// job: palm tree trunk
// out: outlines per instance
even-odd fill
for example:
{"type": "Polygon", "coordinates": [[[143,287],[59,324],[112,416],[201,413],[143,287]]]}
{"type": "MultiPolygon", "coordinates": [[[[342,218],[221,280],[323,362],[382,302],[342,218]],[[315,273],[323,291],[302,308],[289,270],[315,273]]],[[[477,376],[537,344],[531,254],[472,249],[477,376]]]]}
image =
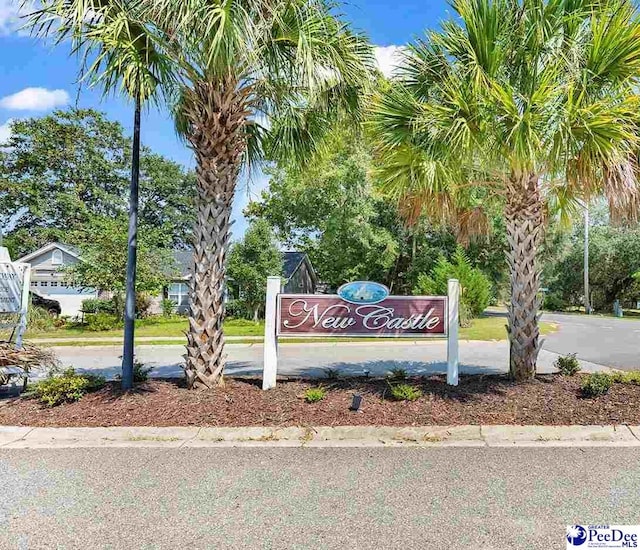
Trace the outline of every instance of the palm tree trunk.
{"type": "Polygon", "coordinates": [[[507,237],[510,249],[507,255],[510,271],[511,299],[508,310],[508,330],[510,342],[510,376],[519,382],[531,378],[535,375],[536,363],[541,344],[539,339],[538,312],[540,306],[539,287],[539,274],[537,266],[537,249],[541,239],[543,218],[538,179],[535,174],[526,174],[521,177],[512,177],[507,188],[507,201],[505,211],[507,237]]]}
{"type": "Polygon", "coordinates": [[[196,200],[197,220],[194,232],[194,267],[190,285],[190,313],[185,372],[188,388],[208,388],[222,384],[225,363],[223,327],[226,259],[230,236],[232,203],[245,145],[243,127],[247,114],[243,99],[231,82],[220,85],[201,83],[185,98],[184,113],[190,127],[187,135],[196,155],[197,196],[196,200]]]}
{"type": "Polygon", "coordinates": [[[126,275],[126,290],[124,324],[124,337],[122,367],[122,388],[126,390],[131,389],[133,385],[134,341],[136,297],[135,293],[137,250],[138,197],[139,185],[140,133],[141,104],[139,92],[136,92],[131,175],[130,190],[128,241],[126,275]]]}

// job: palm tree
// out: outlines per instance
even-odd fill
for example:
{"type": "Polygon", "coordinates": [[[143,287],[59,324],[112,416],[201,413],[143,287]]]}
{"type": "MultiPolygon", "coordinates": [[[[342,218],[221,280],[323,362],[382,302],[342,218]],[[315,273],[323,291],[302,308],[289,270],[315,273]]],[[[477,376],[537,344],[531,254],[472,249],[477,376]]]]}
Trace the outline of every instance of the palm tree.
{"type": "Polygon", "coordinates": [[[73,53],[80,54],[83,60],[81,74],[93,85],[100,85],[106,95],[120,88],[123,94],[133,99],[135,104],[129,206],[129,217],[123,358],[122,369],[122,389],[130,389],[133,384],[136,264],[137,242],[138,196],[140,165],[140,124],[142,103],[153,97],[159,88],[160,83],[169,76],[168,67],[163,57],[155,48],[146,28],[131,17],[127,6],[119,0],[44,0],[41,8],[27,15],[28,24],[40,35],[55,35],[58,44],[70,41],[73,53]]]}
{"type": "Polygon", "coordinates": [[[555,204],[567,208],[600,193],[608,197],[612,211],[619,216],[635,214],[640,200],[637,163],[639,98],[636,93],[640,75],[640,28],[633,4],[624,0],[454,0],[453,5],[457,17],[407,48],[399,77],[375,100],[370,128],[376,140],[383,186],[397,197],[402,207],[414,218],[422,213],[464,227],[467,234],[485,220],[480,209],[491,201],[503,209],[506,224],[511,293],[508,309],[508,330],[510,342],[510,375],[518,381],[533,377],[541,343],[538,330],[539,278],[536,256],[546,222],[555,204]]]}
{"type": "Polygon", "coordinates": [[[323,134],[335,124],[360,120],[363,104],[363,92],[373,75],[373,52],[365,38],[353,32],[333,11],[334,3],[327,0],[194,0],[185,3],[171,0],[147,0],[132,8],[140,20],[153,30],[165,56],[173,63],[177,84],[174,88],[176,128],[194,151],[197,167],[196,226],[194,232],[194,268],[190,283],[190,312],[185,373],[190,388],[209,388],[222,382],[225,363],[223,330],[225,273],[231,225],[230,218],[235,189],[241,171],[253,161],[286,157],[301,159],[317,146],[323,134]]]}

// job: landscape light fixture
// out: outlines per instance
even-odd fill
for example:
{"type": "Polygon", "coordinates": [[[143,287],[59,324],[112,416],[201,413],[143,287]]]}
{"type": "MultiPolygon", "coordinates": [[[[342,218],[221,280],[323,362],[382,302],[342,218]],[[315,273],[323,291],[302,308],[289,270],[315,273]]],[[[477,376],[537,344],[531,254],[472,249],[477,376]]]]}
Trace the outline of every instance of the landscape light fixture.
{"type": "Polygon", "coordinates": [[[362,412],[361,408],[363,397],[362,395],[358,394],[354,394],[353,396],[352,403],[349,409],[355,412],[362,412]]]}

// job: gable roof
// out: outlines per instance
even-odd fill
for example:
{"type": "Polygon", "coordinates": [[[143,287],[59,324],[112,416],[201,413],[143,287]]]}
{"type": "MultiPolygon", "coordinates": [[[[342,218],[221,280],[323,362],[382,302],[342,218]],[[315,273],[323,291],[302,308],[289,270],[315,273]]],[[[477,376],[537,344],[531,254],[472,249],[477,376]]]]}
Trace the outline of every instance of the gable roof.
{"type": "MultiPolygon", "coordinates": [[[[303,262],[306,262],[309,271],[314,280],[317,280],[317,276],[308,257],[305,252],[291,251],[282,252],[283,258],[283,278],[288,281],[299,268],[303,262]]],[[[174,260],[180,277],[185,278],[191,275],[193,263],[193,255],[192,251],[186,250],[174,250],[173,253],[174,260]]]]}
{"type": "Polygon", "coordinates": [[[306,253],[295,251],[287,251],[283,253],[283,278],[287,281],[293,276],[303,263],[306,263],[308,271],[313,279],[317,282],[317,276],[309,259],[306,253]]]}
{"type": "Polygon", "coordinates": [[[23,263],[27,263],[31,260],[51,250],[58,249],[78,259],[81,259],[79,251],[76,247],[58,242],[52,242],[22,257],[15,261],[23,263]]]}
{"type": "Polygon", "coordinates": [[[179,274],[179,277],[186,278],[191,274],[193,265],[193,252],[189,250],[173,250],[172,252],[176,270],[179,274]]]}

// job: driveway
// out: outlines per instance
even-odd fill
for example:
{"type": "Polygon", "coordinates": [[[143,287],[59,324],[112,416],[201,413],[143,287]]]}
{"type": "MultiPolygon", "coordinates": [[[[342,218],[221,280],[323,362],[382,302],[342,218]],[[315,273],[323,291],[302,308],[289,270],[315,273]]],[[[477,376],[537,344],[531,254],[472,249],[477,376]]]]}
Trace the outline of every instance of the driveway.
{"type": "Polygon", "coordinates": [[[559,323],[559,331],[546,337],[543,349],[559,354],[577,353],[579,359],[624,370],[640,370],[640,319],[623,319],[593,315],[593,316],[550,313],[543,313],[543,320],[559,323]]]}
{"type": "Polygon", "coordinates": [[[131,549],[135,548],[250,549],[368,549],[423,549],[466,548],[512,550],[565,548],[566,525],[580,524],[637,524],[640,513],[640,456],[635,448],[440,448],[436,449],[370,448],[253,448],[0,450],[0,548],[131,549]]]}

